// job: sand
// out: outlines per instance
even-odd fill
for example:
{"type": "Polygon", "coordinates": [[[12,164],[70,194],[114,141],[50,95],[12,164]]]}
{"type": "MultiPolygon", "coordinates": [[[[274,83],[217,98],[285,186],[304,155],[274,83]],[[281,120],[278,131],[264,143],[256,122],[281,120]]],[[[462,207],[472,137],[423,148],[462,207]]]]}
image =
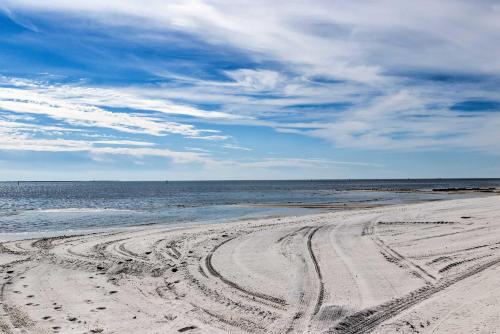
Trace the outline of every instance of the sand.
{"type": "Polygon", "coordinates": [[[287,217],[185,227],[151,226],[139,229],[101,232],[92,234],[7,241],[0,244],[0,333],[343,333],[500,333],[500,197],[494,197],[447,201],[335,212],[296,217],[287,217]]]}

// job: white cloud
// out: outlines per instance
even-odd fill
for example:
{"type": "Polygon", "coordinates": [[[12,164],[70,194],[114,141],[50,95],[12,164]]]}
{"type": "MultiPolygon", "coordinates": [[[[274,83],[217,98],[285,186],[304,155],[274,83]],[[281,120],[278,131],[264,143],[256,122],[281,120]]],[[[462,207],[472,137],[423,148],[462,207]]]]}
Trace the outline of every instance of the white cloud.
{"type": "Polygon", "coordinates": [[[167,100],[158,90],[153,87],[147,88],[117,88],[89,87],[70,85],[63,85],[55,86],[51,85],[46,87],[38,87],[43,89],[43,93],[56,99],[64,100],[83,105],[104,106],[112,108],[123,108],[154,111],[170,115],[179,115],[205,119],[237,119],[238,116],[216,111],[207,111],[186,105],[175,104],[167,100]]]}
{"type": "MultiPolygon", "coordinates": [[[[204,132],[214,132],[210,129],[205,130],[196,128],[192,125],[162,120],[157,116],[145,114],[109,111],[99,106],[139,108],[154,110],[154,100],[135,98],[110,89],[101,89],[64,86],[49,86],[40,84],[35,85],[31,81],[29,86],[15,87],[0,87],[0,110],[19,113],[19,117],[29,117],[29,115],[44,115],[56,120],[60,120],[77,127],[96,127],[107,128],[128,133],[140,133],[158,136],[169,134],[177,134],[193,138],[212,140],[222,140],[228,137],[222,135],[214,136],[215,135],[205,136],[204,132]],[[93,94],[84,93],[89,91],[93,94]]],[[[192,116],[196,116],[195,108],[179,106],[177,113],[192,116]]],[[[206,115],[200,110],[198,113],[207,117],[212,117],[210,113],[206,115]]],[[[175,106],[170,106],[170,111],[174,113],[175,106]]],[[[158,109],[163,113],[167,110],[158,109]]],[[[162,101],[155,103],[159,106],[162,101]]],[[[224,114],[219,112],[218,116],[224,114]]]]}
{"type": "Polygon", "coordinates": [[[238,69],[240,70],[226,71],[225,70],[225,74],[234,80],[235,80],[239,88],[241,88],[244,92],[245,90],[252,91],[275,91],[278,85],[284,80],[279,73],[275,71],[265,70],[238,69]]]}
{"type": "Polygon", "coordinates": [[[201,153],[187,152],[172,151],[167,149],[151,148],[141,148],[119,147],[93,147],[90,151],[90,153],[98,154],[117,155],[123,155],[139,157],[150,156],[163,157],[172,159],[175,163],[187,163],[198,162],[203,163],[206,159],[201,153]]]}
{"type": "Polygon", "coordinates": [[[1,4],[0,5],[0,12],[2,12],[12,21],[18,25],[34,32],[38,32],[38,28],[30,22],[26,22],[23,20],[21,20],[13,13],[8,8],[1,4]]]}
{"type": "Polygon", "coordinates": [[[168,158],[177,163],[205,162],[206,158],[202,153],[174,151],[164,148],[140,147],[132,147],[135,146],[153,146],[147,143],[124,141],[89,141],[61,139],[49,139],[33,138],[23,134],[19,134],[8,129],[1,129],[0,133],[2,140],[0,143],[0,150],[7,151],[57,152],[86,152],[94,155],[119,155],[139,157],[152,156],[168,158]],[[118,147],[115,145],[127,145],[130,147],[118,147]],[[107,144],[113,146],[103,146],[107,144]]]}
{"type": "Polygon", "coordinates": [[[201,152],[206,153],[210,153],[210,151],[206,149],[195,147],[185,147],[186,150],[191,151],[201,152]]]}
{"type": "Polygon", "coordinates": [[[70,132],[68,133],[77,132],[81,132],[77,129],[69,129],[65,127],[55,126],[49,126],[30,123],[18,122],[14,122],[2,119],[0,116],[0,127],[5,131],[6,129],[15,130],[19,132],[29,132],[52,133],[63,133],[70,132]]]}
{"type": "Polygon", "coordinates": [[[228,136],[220,135],[206,135],[204,136],[189,136],[186,138],[197,139],[201,139],[211,141],[217,141],[224,140],[229,138],[228,136]]]}
{"type": "Polygon", "coordinates": [[[24,114],[42,114],[79,126],[101,126],[129,133],[145,133],[155,135],[174,133],[190,138],[213,140],[228,139],[227,135],[220,133],[211,134],[187,124],[161,121],[157,116],[110,112],[105,108],[126,108],[152,111],[173,117],[182,116],[200,119],[207,123],[238,124],[273,127],[280,132],[312,136],[325,139],[341,147],[388,149],[433,149],[453,147],[498,151],[500,143],[497,127],[500,122],[499,113],[466,115],[448,109],[455,102],[474,97],[499,99],[497,87],[482,87],[480,83],[433,82],[419,76],[438,74],[445,76],[500,76],[500,6],[493,1],[400,1],[396,0],[368,1],[318,1],[313,4],[301,1],[274,2],[268,1],[149,1],[147,6],[140,0],[85,0],[67,1],[5,0],[5,6],[12,12],[78,13],[104,26],[124,27],[160,38],[174,31],[182,31],[213,45],[236,49],[262,65],[262,69],[244,68],[223,72],[231,81],[208,81],[162,72],[162,66],[149,66],[154,74],[170,77],[174,81],[159,87],[98,88],[66,85],[43,86],[21,79],[9,79],[13,89],[0,91],[0,107],[24,114]],[[206,111],[192,106],[203,103],[221,104],[219,111],[206,111]],[[345,104],[344,107],[320,107],[324,104],[345,104]]]}
{"type": "Polygon", "coordinates": [[[354,167],[352,166],[377,168],[382,166],[378,164],[363,162],[340,161],[329,159],[307,158],[294,158],[282,157],[280,158],[273,158],[257,159],[245,161],[223,160],[210,160],[206,161],[206,164],[213,167],[216,166],[229,166],[250,169],[264,169],[283,168],[302,169],[306,168],[321,169],[328,169],[334,167],[354,167]]]}
{"type": "Polygon", "coordinates": [[[439,2],[427,0],[417,2],[392,0],[374,1],[318,1],[313,4],[302,1],[272,2],[263,0],[238,2],[224,1],[149,1],[147,6],[140,0],[112,0],[104,2],[96,0],[85,0],[69,1],[5,0],[5,6],[13,12],[17,10],[34,10],[52,12],[71,12],[90,17],[102,24],[118,26],[133,26],[140,30],[138,23],[146,19],[149,25],[143,29],[151,31],[179,30],[201,36],[211,44],[229,44],[253,53],[255,57],[269,58],[295,66],[301,71],[324,76],[329,75],[336,78],[375,83],[382,79],[384,70],[402,68],[424,68],[463,72],[477,71],[491,73],[500,71],[500,60],[496,57],[498,53],[499,9],[495,2],[487,1],[472,2],[445,0],[439,2]]]}
{"type": "Polygon", "coordinates": [[[155,144],[153,143],[141,141],[123,140],[97,140],[93,141],[93,144],[113,145],[132,146],[155,146],[155,144]]]}
{"type": "Polygon", "coordinates": [[[236,150],[248,151],[252,151],[253,149],[245,147],[239,146],[240,145],[227,144],[223,144],[222,147],[224,148],[236,150]]]}
{"type": "MultiPolygon", "coordinates": [[[[5,151],[57,152],[84,152],[89,154],[94,161],[103,162],[109,161],[108,156],[127,156],[141,159],[147,157],[160,157],[169,159],[178,164],[189,164],[194,163],[201,164],[205,170],[213,170],[218,168],[235,167],[246,170],[253,170],[258,169],[267,170],[277,168],[289,168],[298,169],[302,168],[327,170],[337,166],[382,167],[376,164],[361,162],[338,161],[329,159],[303,158],[289,158],[285,157],[279,158],[256,159],[245,161],[218,159],[211,156],[207,150],[196,148],[186,148],[188,151],[175,151],[164,148],[157,148],[153,143],[122,140],[98,140],[92,141],[60,139],[46,139],[34,138],[24,134],[16,133],[16,127],[2,127],[0,133],[2,140],[0,144],[0,150],[5,151]]],[[[136,159],[132,162],[142,164],[144,161],[136,159]]],[[[245,149],[240,147],[234,146],[230,148],[245,149]]]]}

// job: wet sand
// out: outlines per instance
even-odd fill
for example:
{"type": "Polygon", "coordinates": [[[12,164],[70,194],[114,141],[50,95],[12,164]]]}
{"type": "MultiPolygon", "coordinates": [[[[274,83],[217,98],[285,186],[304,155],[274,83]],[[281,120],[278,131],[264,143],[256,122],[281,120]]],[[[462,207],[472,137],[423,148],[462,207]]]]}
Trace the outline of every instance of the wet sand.
{"type": "Polygon", "coordinates": [[[483,198],[434,202],[333,212],[305,216],[264,219],[186,227],[149,226],[144,228],[82,235],[9,241],[0,244],[0,333],[343,333],[496,333],[500,319],[500,196],[483,198]]]}

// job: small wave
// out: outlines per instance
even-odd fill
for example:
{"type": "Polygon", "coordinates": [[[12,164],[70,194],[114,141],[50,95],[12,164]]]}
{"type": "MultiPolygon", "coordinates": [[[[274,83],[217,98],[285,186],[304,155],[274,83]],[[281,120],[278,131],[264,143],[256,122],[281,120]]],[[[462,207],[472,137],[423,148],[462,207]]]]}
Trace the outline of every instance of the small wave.
{"type": "Polygon", "coordinates": [[[52,209],[41,209],[37,210],[37,212],[46,213],[90,213],[111,212],[133,212],[133,210],[125,209],[103,208],[54,208],[52,209]]]}

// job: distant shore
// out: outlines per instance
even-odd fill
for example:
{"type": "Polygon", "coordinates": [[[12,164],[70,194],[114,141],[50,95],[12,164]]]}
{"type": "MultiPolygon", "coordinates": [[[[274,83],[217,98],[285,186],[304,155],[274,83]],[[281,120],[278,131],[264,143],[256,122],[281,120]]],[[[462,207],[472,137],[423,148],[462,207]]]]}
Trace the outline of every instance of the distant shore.
{"type": "MultiPolygon", "coordinates": [[[[278,207],[301,208],[336,210],[347,210],[368,209],[398,204],[377,203],[376,199],[368,201],[351,202],[341,203],[276,203],[256,204],[252,204],[249,206],[262,207],[278,207]]],[[[384,189],[385,192],[404,193],[413,193],[430,194],[434,193],[471,195],[471,197],[476,197],[491,196],[500,194],[500,188],[488,187],[490,188],[440,188],[425,190],[418,190],[384,189]]],[[[422,199],[424,198],[406,203],[407,204],[413,204],[436,201],[448,200],[450,199],[422,199]]],[[[374,189],[372,190],[355,190],[361,192],[379,192],[379,189],[374,189]]]]}

